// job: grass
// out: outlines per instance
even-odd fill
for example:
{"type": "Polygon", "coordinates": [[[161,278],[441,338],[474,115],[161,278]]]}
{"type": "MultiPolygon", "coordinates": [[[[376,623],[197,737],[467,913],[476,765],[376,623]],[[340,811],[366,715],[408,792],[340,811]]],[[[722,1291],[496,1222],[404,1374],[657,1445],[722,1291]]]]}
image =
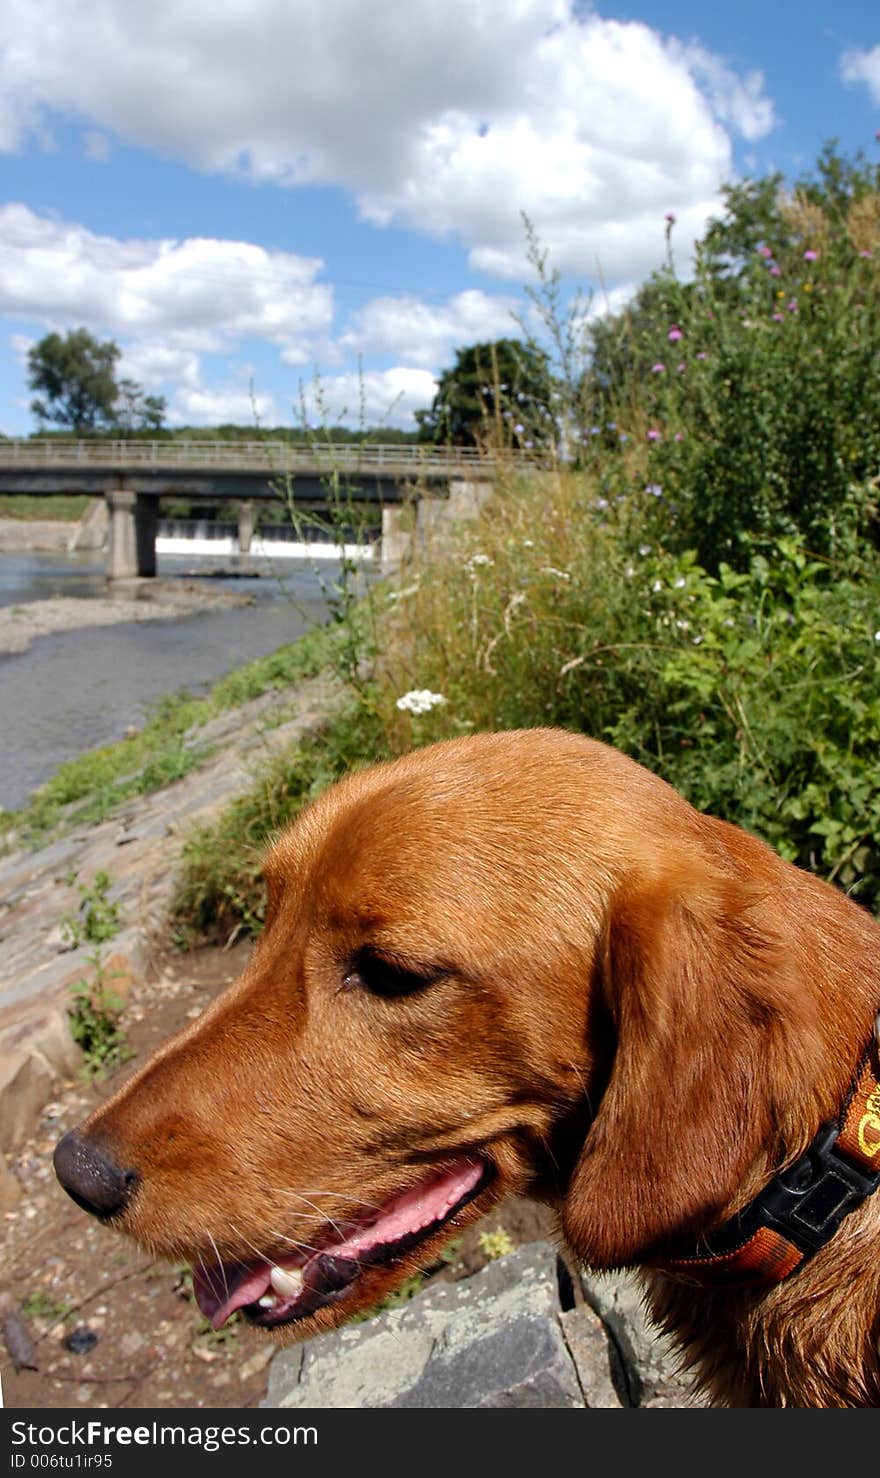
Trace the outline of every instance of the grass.
{"type": "Polygon", "coordinates": [[[91,495],[0,495],[0,517],[23,520],[44,520],[76,522],[80,520],[93,500],[91,495]]]}

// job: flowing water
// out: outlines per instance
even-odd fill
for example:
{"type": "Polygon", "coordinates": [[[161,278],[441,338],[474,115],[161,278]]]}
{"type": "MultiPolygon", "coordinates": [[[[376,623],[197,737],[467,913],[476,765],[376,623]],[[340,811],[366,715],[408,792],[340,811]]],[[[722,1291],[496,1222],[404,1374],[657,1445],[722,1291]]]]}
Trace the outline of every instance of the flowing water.
{"type": "MultiPolygon", "coordinates": [[[[210,589],[225,588],[253,597],[251,605],[181,617],[71,630],[37,639],[26,652],[0,656],[0,724],[4,757],[0,778],[0,806],[14,810],[65,761],[87,749],[120,739],[129,725],[141,726],[155,700],[184,688],[196,695],[234,668],[296,638],[327,615],[324,591],[335,570],[327,560],[283,559],[273,565],[274,574],[237,578],[220,576],[205,581],[210,589]]],[[[20,605],[58,595],[79,597],[107,595],[101,555],[32,554],[0,555],[0,605],[20,605]]],[[[190,557],[159,555],[159,576],[193,575],[201,566],[190,557]]]]}

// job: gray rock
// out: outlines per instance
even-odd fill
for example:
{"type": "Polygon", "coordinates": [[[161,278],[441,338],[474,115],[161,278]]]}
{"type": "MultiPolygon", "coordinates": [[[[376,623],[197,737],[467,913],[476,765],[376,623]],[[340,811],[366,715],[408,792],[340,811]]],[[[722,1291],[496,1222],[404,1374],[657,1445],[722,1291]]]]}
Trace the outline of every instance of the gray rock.
{"type": "Polygon", "coordinates": [[[623,1370],[616,1346],[598,1315],[587,1303],[562,1313],[560,1319],[563,1335],[574,1364],[587,1406],[594,1408],[618,1409],[629,1404],[629,1383],[623,1370]]]}
{"type": "Polygon", "coordinates": [[[583,1273],[581,1280],[585,1297],[610,1333],[615,1343],[627,1384],[630,1405],[646,1407],[684,1407],[706,1405],[702,1400],[693,1396],[690,1377],[680,1370],[680,1357],[672,1341],[662,1335],[648,1315],[645,1305],[645,1289],[636,1273],[618,1272],[613,1274],[583,1273]]]}
{"type": "Polygon", "coordinates": [[[555,1249],[546,1244],[532,1244],[494,1262],[470,1279],[454,1284],[435,1284],[405,1307],[318,1338],[275,1357],[270,1371],[267,1407],[341,1408],[418,1407],[580,1407],[584,1402],[576,1371],[561,1330],[555,1249]]]}

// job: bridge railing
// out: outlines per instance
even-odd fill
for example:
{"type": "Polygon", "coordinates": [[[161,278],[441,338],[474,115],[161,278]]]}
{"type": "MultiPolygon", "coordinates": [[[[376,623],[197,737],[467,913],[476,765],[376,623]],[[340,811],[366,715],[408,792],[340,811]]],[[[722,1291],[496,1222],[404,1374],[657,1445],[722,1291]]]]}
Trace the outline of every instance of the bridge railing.
{"type": "MultiPolygon", "coordinates": [[[[203,469],[265,472],[271,476],[318,471],[399,476],[410,472],[416,478],[420,473],[481,472],[484,476],[494,471],[499,461],[476,448],[372,443],[296,445],[281,441],[191,441],[68,440],[36,439],[0,441],[0,467],[43,468],[47,467],[125,469],[203,469]]],[[[513,451],[510,456],[518,462],[535,462],[533,454],[513,451]]]]}

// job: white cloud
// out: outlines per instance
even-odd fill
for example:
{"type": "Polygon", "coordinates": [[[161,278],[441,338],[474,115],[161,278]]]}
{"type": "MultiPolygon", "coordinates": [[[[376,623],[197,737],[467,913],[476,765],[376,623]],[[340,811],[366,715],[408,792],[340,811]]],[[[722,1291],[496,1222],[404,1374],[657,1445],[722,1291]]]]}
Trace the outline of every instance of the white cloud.
{"type": "Polygon", "coordinates": [[[213,353],[251,336],[295,352],[308,344],[312,335],[326,331],[333,319],[332,289],[315,281],[323,263],[245,242],[200,238],[181,240],[124,240],[94,234],[80,225],[42,217],[20,203],[0,207],[0,312],[52,326],[84,325],[94,331],[149,340],[161,338],[166,349],[213,353]]]}
{"type": "Polygon", "coordinates": [[[340,340],[342,347],[354,352],[393,355],[414,366],[435,367],[449,359],[454,348],[461,345],[505,337],[519,337],[519,332],[513,315],[517,305],[514,299],[502,296],[491,296],[479,290],[466,290],[452,297],[444,305],[434,306],[411,296],[383,297],[372,300],[354,314],[350,327],[340,340]]]}
{"type": "Polygon", "coordinates": [[[303,403],[309,422],[314,425],[338,423],[358,427],[363,416],[363,425],[414,428],[413,411],[430,406],[437,388],[435,377],[428,370],[406,366],[398,366],[386,370],[345,373],[321,378],[318,384],[307,384],[302,387],[303,403]]]}
{"type": "Polygon", "coordinates": [[[664,212],[676,210],[682,232],[697,234],[718,203],[718,188],[732,168],[730,130],[758,139],[775,124],[759,74],[741,77],[699,46],[687,46],[640,23],[605,19],[569,0],[399,0],[230,0],[156,0],[144,7],[123,0],[5,0],[0,26],[0,146],[17,147],[29,132],[50,129],[54,111],[82,118],[88,125],[179,157],[204,170],[227,170],[283,184],[334,183],[353,192],[366,219],[461,236],[476,267],[513,279],[523,274],[521,209],[529,213],[556,266],[593,276],[597,261],[614,281],[642,275],[659,260],[664,212]]]}
{"type": "Polygon", "coordinates": [[[851,83],[859,82],[866,84],[874,102],[880,104],[880,43],[869,50],[852,49],[844,54],[841,60],[841,74],[844,81],[851,83]]]}
{"type": "Polygon", "coordinates": [[[215,389],[185,385],[176,392],[170,404],[167,419],[171,425],[201,425],[214,426],[223,424],[276,426],[290,424],[290,416],[280,410],[273,396],[235,387],[215,389]]]}

